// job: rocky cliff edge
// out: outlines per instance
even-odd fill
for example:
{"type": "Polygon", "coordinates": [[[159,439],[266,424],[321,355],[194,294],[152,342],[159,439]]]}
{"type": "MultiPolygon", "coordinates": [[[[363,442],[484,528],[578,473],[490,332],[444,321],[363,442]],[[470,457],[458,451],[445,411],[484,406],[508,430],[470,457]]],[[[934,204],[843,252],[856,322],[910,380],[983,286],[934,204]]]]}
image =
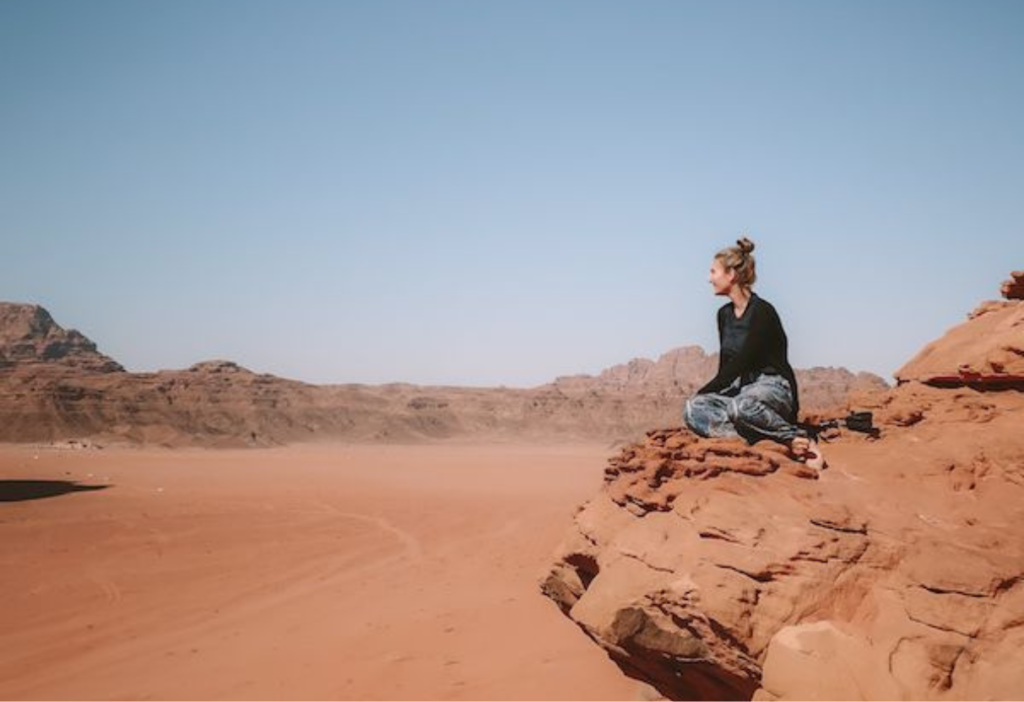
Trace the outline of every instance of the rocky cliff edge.
{"type": "Polygon", "coordinates": [[[1024,531],[1024,386],[1016,381],[1024,351],[1024,302],[1012,299],[984,305],[906,366],[897,388],[855,394],[843,410],[872,411],[879,436],[837,427],[825,431],[822,445],[831,467],[819,474],[789,459],[778,444],[700,438],[681,428],[657,430],[609,459],[602,489],[578,510],[550,568],[541,576],[540,589],[630,675],[649,683],[668,699],[1018,699],[1024,696],[1024,531]]]}

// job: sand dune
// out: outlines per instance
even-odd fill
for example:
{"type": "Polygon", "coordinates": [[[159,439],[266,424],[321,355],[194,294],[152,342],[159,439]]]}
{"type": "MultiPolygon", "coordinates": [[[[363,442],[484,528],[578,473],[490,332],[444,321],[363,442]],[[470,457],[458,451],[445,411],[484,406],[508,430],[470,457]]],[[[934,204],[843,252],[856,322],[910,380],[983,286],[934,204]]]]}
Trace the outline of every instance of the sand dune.
{"type": "Polygon", "coordinates": [[[576,506],[601,484],[606,447],[593,445],[466,445],[418,446],[308,446],[257,451],[149,450],[62,451],[21,446],[0,449],[2,555],[0,577],[7,599],[0,645],[0,696],[5,698],[162,699],[366,698],[371,699],[636,699],[644,694],[640,683],[630,680],[538,591],[538,582],[576,506]],[[31,499],[11,499],[61,485],[14,481],[63,481],[104,488],[31,499]]]}

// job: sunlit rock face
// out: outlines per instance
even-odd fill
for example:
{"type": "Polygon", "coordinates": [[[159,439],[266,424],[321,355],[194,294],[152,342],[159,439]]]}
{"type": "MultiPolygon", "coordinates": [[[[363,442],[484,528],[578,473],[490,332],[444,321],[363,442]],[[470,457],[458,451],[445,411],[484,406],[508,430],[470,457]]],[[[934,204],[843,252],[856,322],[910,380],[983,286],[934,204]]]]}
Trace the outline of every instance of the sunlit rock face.
{"type": "Polygon", "coordinates": [[[656,430],[610,457],[601,489],[577,510],[549,569],[540,578],[540,589],[629,675],[645,680],[669,699],[1016,699],[1024,695],[1024,671],[1019,657],[1024,640],[1024,431],[1024,393],[1013,383],[980,382],[1019,374],[1021,310],[1017,301],[1004,301],[984,310],[924,350],[903,369],[897,388],[853,392],[845,405],[820,418],[841,418],[847,410],[872,411],[879,434],[858,433],[841,425],[824,433],[821,446],[830,466],[819,473],[792,459],[783,445],[700,438],[683,428],[656,430]],[[950,363],[933,373],[927,363],[950,363]]]}
{"type": "Polygon", "coordinates": [[[1024,300],[1003,300],[983,303],[970,314],[967,321],[951,329],[941,338],[927,345],[894,374],[899,382],[915,381],[941,387],[966,386],[997,389],[1006,388],[1024,389],[1024,300]]]}

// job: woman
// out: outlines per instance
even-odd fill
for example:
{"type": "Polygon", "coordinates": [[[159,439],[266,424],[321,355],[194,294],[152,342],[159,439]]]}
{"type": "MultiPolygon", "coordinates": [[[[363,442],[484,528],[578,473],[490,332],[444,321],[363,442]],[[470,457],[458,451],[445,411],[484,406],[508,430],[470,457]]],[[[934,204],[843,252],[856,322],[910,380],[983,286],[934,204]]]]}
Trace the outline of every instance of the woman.
{"type": "Polygon", "coordinates": [[[799,407],[797,380],[787,358],[788,341],[775,307],[751,290],[756,278],[753,242],[744,237],[738,240],[736,246],[724,249],[714,256],[709,278],[716,295],[728,296],[731,301],[720,308],[717,317],[720,345],[718,374],[686,401],[684,411],[686,424],[694,432],[705,437],[742,437],[752,444],[764,438],[775,440],[788,446],[793,457],[818,470],[828,467],[819,448],[796,423],[799,407]]]}

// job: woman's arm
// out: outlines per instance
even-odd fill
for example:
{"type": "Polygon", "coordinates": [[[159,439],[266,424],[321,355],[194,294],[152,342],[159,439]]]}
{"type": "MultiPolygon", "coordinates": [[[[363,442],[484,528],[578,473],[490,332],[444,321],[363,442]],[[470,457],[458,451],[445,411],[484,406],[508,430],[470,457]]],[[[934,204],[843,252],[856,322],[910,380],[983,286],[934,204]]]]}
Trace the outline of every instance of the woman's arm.
{"type": "Polygon", "coordinates": [[[724,315],[728,312],[724,306],[718,310],[717,321],[719,340],[719,350],[720,348],[718,363],[718,367],[716,374],[722,371],[724,364],[724,360],[721,352],[722,344],[724,337],[725,319],[724,315]]]}

